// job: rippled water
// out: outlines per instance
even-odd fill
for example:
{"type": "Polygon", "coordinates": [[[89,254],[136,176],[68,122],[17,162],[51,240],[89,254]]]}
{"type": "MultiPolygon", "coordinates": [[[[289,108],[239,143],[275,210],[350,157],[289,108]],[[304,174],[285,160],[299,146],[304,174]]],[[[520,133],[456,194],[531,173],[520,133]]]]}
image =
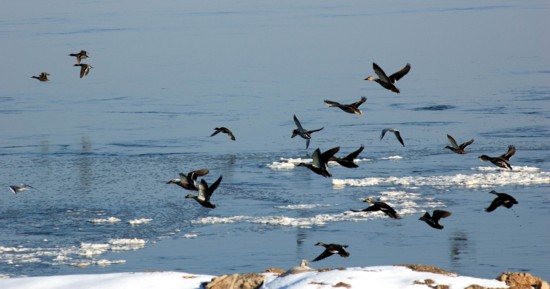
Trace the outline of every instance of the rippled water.
{"type": "Polygon", "coordinates": [[[319,255],[318,241],[349,244],[350,258],[331,257],[312,266],[327,267],[425,263],[480,277],[492,277],[504,271],[526,271],[549,279],[550,169],[549,45],[543,29],[547,26],[548,4],[541,1],[475,3],[345,1],[336,3],[314,1],[240,2],[210,1],[206,2],[174,1],[143,5],[125,1],[33,3],[35,9],[22,9],[23,3],[9,3],[0,12],[1,59],[0,98],[0,184],[4,189],[0,196],[0,275],[16,276],[154,270],[179,270],[209,274],[258,271],[271,267],[287,268],[319,255]],[[199,207],[181,188],[165,183],[180,173],[203,168],[211,170],[204,178],[211,184],[222,174],[223,180],[211,200],[218,206],[213,210],[199,207]],[[340,146],[341,157],[365,144],[355,170],[329,164],[332,179],[319,176],[296,164],[310,161],[312,150],[340,146]],[[410,62],[413,70],[396,84],[402,91],[396,95],[363,78],[372,74],[372,61],[392,73],[410,62]],[[360,200],[370,196],[388,202],[403,216],[398,221],[379,213],[354,213],[349,210],[368,206],[360,200]],[[505,171],[476,159],[479,154],[502,155],[511,143],[518,149],[511,161],[514,171],[505,171]],[[445,229],[437,231],[417,220],[426,210],[447,209],[454,214],[441,221],[445,229]],[[484,213],[494,196],[488,193],[492,189],[514,195],[519,205],[484,213]],[[351,104],[364,94],[368,99],[361,107],[363,115],[350,115],[322,103],[327,99],[351,104]],[[314,134],[308,151],[302,138],[290,138],[295,113],[306,129],[325,128],[314,134]],[[85,48],[92,56],[84,61],[94,66],[89,75],[80,80],[71,54],[85,48]],[[460,142],[475,138],[466,155],[457,155],[445,149],[448,133],[460,142]],[[400,130],[406,144],[403,148],[391,134],[380,140],[380,130],[391,126],[400,130]],[[218,125],[230,127],[238,139],[233,143],[225,135],[209,136],[218,125]],[[12,195],[8,185],[28,183],[35,189],[12,195]],[[43,84],[29,77],[45,70],[52,80],[43,84]]]}

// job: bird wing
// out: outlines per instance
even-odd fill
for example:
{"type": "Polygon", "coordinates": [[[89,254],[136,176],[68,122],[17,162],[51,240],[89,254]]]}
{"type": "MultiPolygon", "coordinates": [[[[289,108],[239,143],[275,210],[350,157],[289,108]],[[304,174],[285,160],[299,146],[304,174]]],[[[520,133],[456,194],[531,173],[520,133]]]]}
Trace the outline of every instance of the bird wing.
{"type": "Polygon", "coordinates": [[[321,158],[321,154],[319,148],[318,148],[313,152],[312,157],[312,164],[314,167],[321,168],[323,167],[323,163],[321,158]]]}
{"type": "Polygon", "coordinates": [[[399,80],[404,76],[410,71],[411,67],[409,63],[407,63],[406,66],[399,71],[394,73],[395,74],[390,75],[389,80],[390,78],[391,83],[394,83],[399,80]]]}
{"type": "Polygon", "coordinates": [[[349,252],[348,252],[343,248],[347,248],[349,246],[345,245],[342,245],[336,248],[336,249],[338,253],[341,257],[349,257],[349,252]]]}
{"type": "Polygon", "coordinates": [[[80,78],[81,78],[86,74],[86,70],[85,66],[81,66],[80,73],[80,78]]]}
{"type": "Polygon", "coordinates": [[[202,201],[205,201],[209,199],[208,192],[208,187],[207,182],[203,179],[201,179],[198,190],[198,199],[202,201]]]}
{"type": "Polygon", "coordinates": [[[462,149],[463,149],[470,145],[474,142],[474,139],[472,139],[468,141],[463,143],[458,147],[462,149]]]}
{"type": "Polygon", "coordinates": [[[402,139],[400,132],[398,130],[394,130],[391,132],[393,132],[398,140],[402,145],[402,146],[406,146],[404,144],[403,137],[402,139]]]}
{"type": "Polygon", "coordinates": [[[374,204],[362,210],[368,212],[377,211],[381,210],[381,208],[378,204],[374,204]]]}
{"type": "Polygon", "coordinates": [[[222,179],[222,176],[221,176],[208,188],[207,193],[207,199],[210,199],[211,196],[215,190],[216,190],[220,183],[222,179]]]}
{"type": "Polygon", "coordinates": [[[305,131],[300,122],[296,116],[295,114],[294,116],[294,121],[297,127],[301,134],[302,133],[305,131]]]}
{"type": "Polygon", "coordinates": [[[311,261],[314,262],[321,260],[330,256],[334,254],[328,249],[325,249],[322,253],[313,260],[311,261]]]}
{"type": "Polygon", "coordinates": [[[496,197],[491,203],[489,207],[484,210],[487,212],[491,212],[495,210],[497,208],[503,204],[503,202],[501,198],[500,197],[496,197]]]}
{"type": "Polygon", "coordinates": [[[356,108],[357,108],[367,100],[368,99],[364,96],[362,96],[360,100],[354,103],[350,104],[352,106],[356,108]]]}
{"type": "Polygon", "coordinates": [[[228,129],[227,128],[227,132],[226,132],[229,136],[231,140],[235,141],[236,139],[236,138],[232,132],[228,129]]]}
{"type": "Polygon", "coordinates": [[[211,134],[210,137],[217,135],[221,130],[222,129],[216,128],[215,129],[214,133],[211,134]]]}
{"type": "Polygon", "coordinates": [[[378,76],[381,81],[387,83],[392,83],[392,82],[385,73],[377,64],[373,62],[373,69],[374,71],[378,76]]]}
{"type": "Polygon", "coordinates": [[[352,160],[358,157],[359,154],[363,151],[364,147],[362,144],[361,147],[353,152],[347,155],[344,159],[352,160]]]}
{"type": "Polygon", "coordinates": [[[438,222],[440,218],[445,218],[451,215],[451,212],[443,210],[434,210],[432,216],[433,220],[436,222],[438,222]]]}
{"type": "Polygon", "coordinates": [[[322,163],[323,162],[326,166],[326,164],[329,160],[332,157],[339,151],[340,147],[334,147],[324,152],[320,155],[322,163]]]}
{"type": "Polygon", "coordinates": [[[499,157],[506,159],[508,162],[510,158],[511,157],[515,154],[516,150],[515,146],[511,145],[509,145],[508,151],[504,154],[499,157]]]}
{"type": "Polygon", "coordinates": [[[321,128],[307,131],[307,133],[311,134],[312,133],[320,131],[324,129],[324,127],[321,128]]]}
{"type": "Polygon", "coordinates": [[[384,129],[383,129],[381,133],[380,140],[382,140],[388,130],[391,130],[388,128],[384,129]]]}
{"type": "Polygon", "coordinates": [[[451,135],[447,134],[448,141],[450,142],[451,146],[455,148],[459,148],[459,146],[456,141],[451,135]]]}
{"type": "Polygon", "coordinates": [[[209,173],[209,170],[207,169],[199,169],[201,170],[197,170],[189,172],[187,176],[190,177],[188,178],[195,181],[199,176],[203,176],[209,173]]]}
{"type": "Polygon", "coordinates": [[[310,141],[309,137],[307,140],[306,138],[306,149],[310,148],[309,147],[310,141]]]}
{"type": "Polygon", "coordinates": [[[342,105],[339,103],[334,101],[328,100],[324,100],[325,103],[330,107],[339,107],[342,105]]]}

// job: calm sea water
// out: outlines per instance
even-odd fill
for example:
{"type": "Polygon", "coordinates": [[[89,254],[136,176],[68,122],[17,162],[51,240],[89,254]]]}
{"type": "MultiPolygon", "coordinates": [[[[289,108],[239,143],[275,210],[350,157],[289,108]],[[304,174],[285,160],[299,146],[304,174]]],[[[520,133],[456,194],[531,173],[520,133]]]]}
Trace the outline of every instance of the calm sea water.
{"type": "Polygon", "coordinates": [[[4,3],[0,12],[0,135],[0,276],[26,276],[152,270],[174,270],[210,274],[257,271],[272,267],[288,268],[320,254],[319,241],[349,244],[350,258],[331,257],[311,266],[330,267],[423,263],[474,276],[491,278],[504,271],[525,271],[549,279],[550,237],[550,128],[550,46],[547,36],[549,4],[545,1],[442,2],[438,1],[242,1],[167,1],[138,4],[133,1],[29,1],[4,3]],[[189,192],[165,183],[185,171],[209,168],[208,184],[223,175],[222,183],[212,197],[217,209],[205,209],[183,196],[189,192]],[[331,165],[332,178],[323,178],[295,164],[309,159],[313,149],[340,146],[342,157],[362,145],[366,145],[355,170],[331,165]],[[410,63],[413,70],[397,84],[402,93],[395,94],[362,79],[373,74],[372,61],[391,73],[410,63]],[[360,199],[371,196],[393,205],[403,218],[395,221],[378,213],[362,214],[348,211],[367,207],[360,199]],[[510,173],[478,160],[479,154],[502,155],[510,144],[517,146],[510,173]],[[426,210],[445,209],[453,212],[440,232],[417,220],[426,210]],[[511,209],[500,208],[492,213],[483,212],[493,199],[492,189],[513,195],[520,203],[511,209]],[[325,98],[350,104],[364,95],[368,98],[359,117],[324,105],[325,98]],[[306,151],[304,139],[290,138],[295,113],[306,129],[320,128],[306,151]],[[80,80],[71,54],[84,49],[90,53],[91,73],[80,80]],[[448,133],[461,142],[474,138],[469,155],[456,155],[445,149],[448,133]],[[379,139],[381,129],[392,126],[400,130],[407,146],[401,147],[392,135],[379,139]],[[209,136],[218,125],[231,128],[238,139],[233,143],[225,135],[209,136]],[[14,196],[8,185],[28,183],[35,188],[14,196]],[[29,76],[49,71],[51,81],[42,84],[29,76]]]}

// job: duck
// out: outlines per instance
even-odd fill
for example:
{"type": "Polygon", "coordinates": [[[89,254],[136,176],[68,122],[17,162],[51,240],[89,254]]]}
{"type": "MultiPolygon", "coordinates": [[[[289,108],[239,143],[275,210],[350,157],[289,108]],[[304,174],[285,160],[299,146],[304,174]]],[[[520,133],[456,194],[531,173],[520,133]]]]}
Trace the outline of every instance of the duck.
{"type": "Polygon", "coordinates": [[[347,168],[357,168],[358,166],[354,161],[363,150],[365,146],[361,145],[361,147],[346,156],[342,158],[341,158],[334,156],[329,159],[330,161],[334,161],[343,166],[347,168]]]}
{"type": "Polygon", "coordinates": [[[335,147],[328,150],[322,153],[321,153],[319,147],[314,151],[312,155],[312,163],[307,163],[301,162],[296,166],[302,166],[306,167],[315,173],[324,177],[333,177],[327,169],[327,164],[330,158],[339,151],[340,147],[335,147]]]}
{"type": "Polygon", "coordinates": [[[513,205],[518,203],[516,199],[510,195],[505,193],[499,193],[494,190],[490,191],[489,193],[497,195],[497,196],[491,203],[489,207],[484,210],[487,212],[491,212],[493,211],[500,206],[503,206],[507,208],[512,208],[513,205]]]}
{"type": "Polygon", "coordinates": [[[23,192],[29,189],[30,188],[34,188],[31,186],[23,183],[19,185],[10,185],[9,188],[12,193],[15,194],[23,192]]]}
{"type": "Polygon", "coordinates": [[[297,128],[292,131],[291,139],[298,135],[304,139],[306,140],[306,149],[308,149],[310,142],[312,133],[317,132],[323,130],[324,126],[318,129],[310,130],[305,130],[302,126],[295,114],[293,118],[297,128]]]}
{"type": "Polygon", "coordinates": [[[37,79],[42,82],[50,81],[49,80],[48,76],[50,75],[50,74],[46,72],[42,72],[37,76],[31,76],[31,78],[33,78],[37,79]]]}
{"type": "Polygon", "coordinates": [[[210,186],[208,186],[207,182],[203,179],[201,179],[198,190],[198,195],[189,194],[184,197],[193,199],[198,202],[201,206],[212,209],[216,208],[216,205],[210,202],[210,199],[213,193],[217,188],[222,180],[222,176],[221,176],[210,186]]]}
{"type": "Polygon", "coordinates": [[[431,216],[428,212],[424,212],[426,213],[421,217],[418,219],[427,223],[431,227],[436,229],[440,229],[440,230],[444,228],[445,227],[438,223],[440,219],[443,218],[449,217],[451,214],[451,212],[443,210],[434,210],[431,216]]]}
{"type": "Polygon", "coordinates": [[[187,174],[181,173],[179,173],[180,178],[177,178],[169,180],[166,184],[175,184],[179,186],[184,189],[188,190],[197,191],[198,189],[196,185],[196,181],[199,176],[203,176],[209,173],[209,169],[199,169],[201,170],[196,170],[192,171],[187,174]]]}
{"type": "Polygon", "coordinates": [[[68,55],[71,56],[76,57],[76,60],[77,64],[80,64],[82,59],[85,59],[89,57],[89,56],[87,52],[88,51],[82,50],[81,51],[77,53],[72,53],[68,55]]]}
{"type": "Polygon", "coordinates": [[[401,136],[400,131],[394,128],[384,128],[381,133],[380,140],[382,140],[385,135],[388,131],[393,133],[402,146],[406,146],[404,144],[403,138],[401,136]]]}
{"type": "Polygon", "coordinates": [[[80,78],[82,78],[88,74],[91,68],[93,68],[94,67],[88,64],[82,63],[77,63],[79,64],[74,64],[74,66],[79,66],[81,67],[80,72],[80,78]]]}
{"type": "Polygon", "coordinates": [[[447,134],[448,141],[450,142],[451,146],[444,147],[458,154],[466,154],[465,148],[470,145],[474,142],[474,139],[472,139],[459,145],[458,145],[456,141],[451,135],[447,134]]]}
{"type": "Polygon", "coordinates": [[[343,245],[331,243],[332,244],[326,244],[322,242],[319,242],[314,245],[317,246],[323,246],[325,249],[321,254],[311,261],[315,262],[326,258],[333,255],[333,254],[337,254],[341,256],[342,257],[346,258],[350,256],[350,253],[345,250],[344,248],[348,248],[348,245],[343,245]]]}
{"type": "Polygon", "coordinates": [[[397,219],[401,218],[399,214],[390,206],[386,203],[381,201],[376,201],[371,198],[367,198],[362,201],[365,202],[372,203],[372,205],[362,210],[356,210],[352,209],[351,211],[356,212],[364,212],[381,211],[391,218],[397,219]]]}
{"type": "Polygon", "coordinates": [[[211,134],[210,137],[212,137],[221,132],[227,134],[232,141],[235,141],[236,139],[232,131],[229,129],[225,127],[216,127],[215,129],[214,127],[215,132],[211,134]]]}
{"type": "Polygon", "coordinates": [[[353,114],[361,115],[363,113],[362,112],[359,108],[360,105],[364,103],[367,99],[367,97],[363,96],[362,96],[360,100],[356,102],[349,104],[342,104],[338,102],[329,100],[324,100],[325,103],[330,107],[337,107],[344,111],[345,112],[353,114]]]}
{"type": "Polygon", "coordinates": [[[509,145],[508,150],[506,153],[498,157],[491,157],[486,155],[482,155],[478,157],[481,161],[490,161],[490,162],[498,167],[508,169],[513,171],[512,167],[509,162],[509,159],[515,154],[516,150],[515,146],[511,145],[509,145]]]}
{"type": "Polygon", "coordinates": [[[374,81],[379,84],[383,87],[396,93],[400,93],[400,91],[394,84],[404,76],[410,71],[411,67],[408,62],[405,67],[398,71],[388,77],[384,71],[375,63],[373,61],[373,71],[377,74],[378,78],[371,76],[369,76],[363,80],[374,81]]]}

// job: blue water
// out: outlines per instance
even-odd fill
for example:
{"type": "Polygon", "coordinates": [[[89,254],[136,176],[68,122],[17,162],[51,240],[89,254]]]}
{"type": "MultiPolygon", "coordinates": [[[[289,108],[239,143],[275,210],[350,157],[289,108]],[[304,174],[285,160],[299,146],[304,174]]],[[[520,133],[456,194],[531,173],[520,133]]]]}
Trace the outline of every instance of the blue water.
{"type": "Polygon", "coordinates": [[[4,4],[0,10],[0,161],[0,275],[23,276],[154,270],[178,270],[207,274],[258,271],[271,267],[288,268],[320,254],[319,241],[349,244],[350,258],[331,257],[311,266],[332,267],[426,263],[471,276],[492,278],[504,271],[526,271],[549,280],[550,247],[550,176],[550,61],[547,34],[549,4],[544,1],[457,2],[361,1],[166,1],[142,4],[131,1],[59,1],[27,1],[4,4]],[[274,163],[309,158],[314,149],[340,146],[342,156],[362,145],[366,145],[357,169],[330,166],[333,177],[325,179],[301,167],[273,168],[274,163]],[[182,172],[204,168],[211,170],[205,178],[210,184],[223,174],[223,181],[211,199],[218,207],[211,211],[184,197],[188,192],[165,182],[182,172]],[[391,73],[410,63],[413,70],[396,84],[402,92],[397,95],[362,79],[373,74],[372,61],[391,73]],[[351,214],[348,210],[366,208],[361,198],[376,196],[395,206],[404,218],[395,221],[378,214],[351,214]],[[510,143],[516,146],[512,174],[478,161],[478,154],[503,155],[510,143]],[[425,210],[452,210],[443,230],[434,230],[417,220],[425,210]],[[493,200],[492,189],[513,195],[520,203],[511,209],[500,208],[490,214],[482,211],[493,200]],[[326,99],[351,103],[366,95],[362,116],[347,114],[322,102],[326,99]],[[314,134],[308,151],[302,138],[290,138],[295,113],[306,129],[325,128],[314,134]],[[80,79],[71,54],[84,49],[90,53],[91,74],[80,79]],[[461,142],[474,138],[467,155],[456,155],[445,149],[448,133],[461,142]],[[407,184],[392,181],[363,186],[334,185],[332,180],[360,180],[367,178],[413,180],[407,184]],[[407,146],[401,147],[392,135],[379,139],[381,129],[392,126],[400,130],[407,146]],[[233,143],[226,135],[209,136],[218,125],[231,128],[238,139],[233,143]],[[28,183],[35,188],[14,196],[8,188],[11,184],[28,183]],[[486,176],[497,179],[466,186],[455,180],[464,174],[469,182],[486,176]],[[29,77],[46,70],[51,80],[45,84],[29,77]],[[152,219],[140,225],[129,225],[135,219],[152,219]],[[97,223],[113,217],[120,221],[97,223]]]}

